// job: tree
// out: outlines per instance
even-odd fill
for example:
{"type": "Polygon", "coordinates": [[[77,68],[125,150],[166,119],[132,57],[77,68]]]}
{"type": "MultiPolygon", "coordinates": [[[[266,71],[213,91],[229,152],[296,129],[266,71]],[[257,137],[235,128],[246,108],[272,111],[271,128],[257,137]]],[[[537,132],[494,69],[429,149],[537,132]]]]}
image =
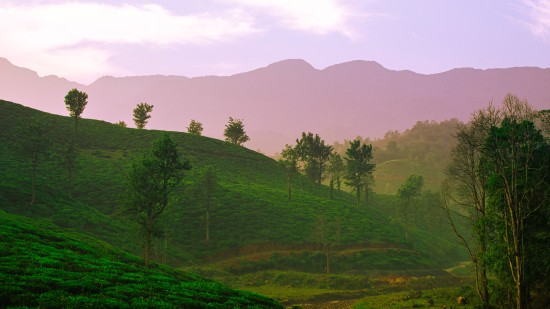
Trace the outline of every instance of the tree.
{"type": "Polygon", "coordinates": [[[225,128],[224,132],[225,140],[229,142],[237,145],[241,145],[250,140],[244,129],[243,123],[241,119],[234,119],[231,117],[229,117],[229,121],[225,128]]]}
{"type": "Polygon", "coordinates": [[[451,161],[446,172],[447,178],[442,187],[442,195],[448,220],[454,232],[467,251],[474,266],[476,278],[476,290],[479,297],[484,306],[489,306],[489,283],[486,264],[483,257],[487,249],[487,234],[485,220],[487,213],[486,203],[487,199],[488,170],[483,158],[483,147],[487,134],[487,130],[498,122],[498,112],[490,105],[486,110],[477,111],[468,125],[458,124],[456,135],[456,144],[451,153],[451,161]],[[469,236],[461,234],[452,217],[451,210],[452,206],[457,206],[466,214],[474,236],[471,240],[469,236]]]}
{"type": "Polygon", "coordinates": [[[341,156],[338,154],[334,154],[331,156],[330,165],[330,170],[331,174],[335,181],[337,190],[341,192],[341,182],[344,175],[345,170],[346,166],[345,166],[341,156]]]}
{"type": "Polygon", "coordinates": [[[137,104],[136,108],[133,111],[133,119],[137,128],[139,129],[143,129],[148,122],[148,121],[151,117],[150,113],[153,111],[153,105],[150,105],[146,103],[142,102],[142,103],[137,104]]]}
{"type": "MultiPolygon", "coordinates": [[[[548,148],[540,131],[536,129],[532,121],[522,119],[511,115],[505,117],[499,126],[493,126],[490,130],[485,145],[484,151],[490,171],[488,189],[488,210],[493,217],[502,219],[495,222],[489,231],[495,234],[495,239],[504,239],[505,252],[501,252],[507,259],[510,274],[516,288],[516,303],[517,309],[527,307],[531,282],[533,278],[526,276],[529,265],[537,262],[530,260],[535,252],[527,251],[529,239],[533,236],[526,232],[533,228],[528,224],[531,216],[535,216],[548,207],[548,200],[545,196],[549,182],[548,148]]],[[[498,244],[491,244],[492,249],[500,250],[504,247],[498,244]]]]}
{"type": "Polygon", "coordinates": [[[547,110],[542,110],[537,113],[536,118],[538,126],[547,140],[550,140],[550,109],[545,109],[547,110]]]}
{"type": "Polygon", "coordinates": [[[318,244],[325,255],[325,268],[326,274],[330,274],[330,261],[333,254],[338,248],[340,244],[341,234],[341,224],[339,219],[333,220],[328,220],[324,217],[318,217],[315,224],[315,228],[313,236],[316,243],[318,244]]]}
{"type": "Polygon", "coordinates": [[[304,167],[304,171],[310,180],[320,186],[326,174],[325,168],[332,152],[332,146],[326,145],[324,141],[320,138],[318,134],[313,135],[310,131],[307,134],[303,131],[301,139],[296,139],[296,148],[301,161],[303,162],[304,167]]]}
{"type": "Polygon", "coordinates": [[[193,135],[201,136],[202,134],[203,128],[202,123],[199,122],[192,119],[188,127],[187,126],[188,133],[192,134],[193,135]]]}
{"type": "Polygon", "coordinates": [[[60,149],[59,153],[60,165],[67,170],[68,190],[69,196],[73,197],[72,194],[74,187],[74,183],[73,179],[76,166],[76,159],[78,155],[78,148],[74,140],[70,140],[63,144],[60,149]]]}
{"type": "MultiPolygon", "coordinates": [[[[456,233],[465,245],[476,267],[476,284],[479,295],[485,305],[489,304],[488,282],[490,277],[496,278],[491,291],[499,306],[523,308],[529,305],[529,295],[537,295],[544,302],[544,295],[549,295],[547,286],[550,275],[550,262],[547,258],[550,254],[550,250],[547,245],[550,240],[550,223],[547,219],[550,212],[549,200],[550,166],[549,146],[540,130],[536,128],[534,123],[539,115],[524,101],[519,100],[515,95],[507,94],[502,107],[497,109],[491,105],[486,109],[476,112],[468,126],[459,127],[457,135],[457,145],[453,153],[453,161],[448,171],[449,179],[445,184],[447,210],[448,214],[451,203],[467,210],[472,226],[473,242],[470,246],[466,237],[456,233]]],[[[544,128],[544,117],[542,121],[541,128],[544,128]]]]}
{"type": "Polygon", "coordinates": [[[117,121],[119,122],[115,123],[117,125],[124,128],[127,128],[127,124],[123,121],[117,121]]]}
{"type": "Polygon", "coordinates": [[[372,173],[367,173],[364,180],[365,200],[365,205],[367,206],[369,205],[369,201],[370,193],[374,190],[372,189],[375,185],[375,181],[373,173],[371,172],[372,173]]]}
{"type": "Polygon", "coordinates": [[[30,205],[34,205],[36,197],[36,176],[38,168],[41,162],[49,153],[51,142],[48,135],[49,131],[49,127],[44,123],[40,122],[36,119],[32,118],[24,129],[23,134],[24,138],[21,142],[21,151],[22,155],[29,159],[31,166],[31,200],[30,205]]]}
{"type": "Polygon", "coordinates": [[[397,193],[398,197],[401,199],[401,203],[404,216],[405,230],[405,239],[408,239],[408,215],[409,209],[414,200],[420,196],[424,182],[423,177],[418,175],[412,174],[406,180],[404,184],[402,184],[397,193]]]}
{"type": "Polygon", "coordinates": [[[210,239],[210,211],[214,203],[214,198],[213,196],[216,191],[218,186],[216,174],[212,166],[207,166],[198,181],[199,199],[203,205],[206,211],[206,221],[205,240],[208,242],[210,239]]]}
{"type": "Polygon", "coordinates": [[[80,91],[74,88],[68,92],[64,99],[65,104],[67,109],[70,113],[70,116],[74,118],[74,131],[77,132],[77,121],[80,117],[84,110],[87,104],[88,95],[84,92],[80,91]]]}
{"type": "Polygon", "coordinates": [[[155,141],[151,150],[150,154],[144,156],[140,159],[133,162],[127,181],[127,196],[125,209],[122,212],[138,215],[138,221],[142,227],[145,233],[145,248],[144,252],[145,266],[148,266],[151,253],[151,246],[154,234],[157,228],[155,222],[168,206],[169,196],[180,183],[183,176],[183,171],[191,168],[188,161],[181,161],[175,142],[166,134],[155,141]]]}
{"type": "Polygon", "coordinates": [[[341,156],[336,153],[332,153],[329,160],[329,164],[327,169],[330,176],[330,197],[333,198],[333,191],[335,183],[338,191],[342,190],[341,189],[341,180],[344,174],[345,170],[345,166],[341,156]]]}
{"type": "Polygon", "coordinates": [[[346,173],[344,177],[347,181],[346,184],[352,187],[356,192],[356,204],[359,208],[362,187],[364,186],[370,174],[372,174],[375,168],[375,164],[369,162],[373,158],[372,153],[372,145],[361,144],[361,140],[357,139],[350,143],[350,145],[346,152],[345,161],[346,159],[346,173]]]}
{"type": "Polygon", "coordinates": [[[292,200],[291,199],[291,184],[293,175],[300,173],[298,150],[294,147],[287,144],[283,150],[281,154],[281,158],[279,160],[280,164],[284,166],[287,172],[287,181],[288,197],[288,201],[292,200]]]}

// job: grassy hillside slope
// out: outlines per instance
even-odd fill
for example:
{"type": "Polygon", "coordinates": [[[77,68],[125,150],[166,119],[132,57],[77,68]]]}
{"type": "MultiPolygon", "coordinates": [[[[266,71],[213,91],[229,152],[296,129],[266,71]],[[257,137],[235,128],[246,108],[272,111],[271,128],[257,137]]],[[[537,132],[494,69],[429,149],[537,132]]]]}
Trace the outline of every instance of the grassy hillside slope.
{"type": "MultiPolygon", "coordinates": [[[[191,265],[282,247],[314,255],[315,243],[314,231],[319,218],[341,221],[341,248],[391,247],[400,250],[398,258],[389,258],[379,253],[375,266],[382,270],[400,263],[407,269],[439,268],[464,258],[464,252],[457,248],[450,233],[442,230],[436,232],[422,218],[411,230],[412,240],[404,241],[404,231],[393,197],[375,194],[368,206],[355,207],[353,195],[341,192],[330,200],[327,187],[315,188],[306,181],[305,191],[301,191],[299,176],[294,181],[292,202],[286,200],[286,172],[273,160],[251,150],[211,138],[194,136],[185,133],[167,132],[176,142],[183,158],[190,160],[193,167],[162,220],[166,237],[158,240],[155,256],[177,265],[191,265]],[[215,195],[217,203],[211,213],[211,241],[204,241],[205,212],[195,197],[193,186],[198,174],[205,165],[212,165],[216,169],[220,188],[215,195]]],[[[87,233],[137,254],[142,251],[137,224],[130,218],[112,216],[121,204],[125,176],[132,161],[150,148],[153,141],[161,135],[162,131],[128,129],[101,121],[82,119],[79,123],[79,144],[81,149],[77,162],[75,180],[76,186],[71,197],[68,192],[66,172],[56,162],[55,155],[44,160],[38,171],[37,184],[37,203],[30,207],[30,165],[17,149],[25,137],[21,130],[33,118],[48,123],[54,149],[66,141],[72,129],[71,118],[44,113],[13,103],[0,101],[0,174],[0,207],[7,211],[27,216],[44,218],[59,226],[87,233]]],[[[359,271],[351,266],[362,267],[374,259],[367,250],[360,254],[344,257],[347,267],[342,266],[342,271],[359,271]]],[[[293,263],[284,259],[277,265],[293,263]]],[[[322,261],[318,269],[322,272],[322,261]]]]}
{"type": "Polygon", "coordinates": [[[273,308],[282,307],[275,302],[257,294],[233,290],[220,284],[162,266],[154,266],[150,269],[143,268],[141,259],[114,248],[106,243],[81,234],[63,231],[59,228],[42,220],[26,218],[0,211],[0,307],[23,306],[53,308],[126,308],[184,307],[203,308],[268,307],[273,308]]]}

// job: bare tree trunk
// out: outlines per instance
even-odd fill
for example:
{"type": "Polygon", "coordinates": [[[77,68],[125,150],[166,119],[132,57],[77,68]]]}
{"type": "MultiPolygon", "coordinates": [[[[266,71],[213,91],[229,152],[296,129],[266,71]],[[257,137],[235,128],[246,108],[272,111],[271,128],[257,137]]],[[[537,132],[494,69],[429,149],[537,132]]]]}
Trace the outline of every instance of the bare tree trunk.
{"type": "Polygon", "coordinates": [[[36,166],[37,165],[33,164],[32,169],[32,180],[31,178],[32,186],[31,184],[32,190],[32,195],[30,204],[31,206],[34,205],[35,201],[36,194],[35,190],[36,174],[36,166]]]}
{"type": "Polygon", "coordinates": [[[206,214],[206,239],[204,239],[208,242],[210,240],[209,231],[209,212],[207,209],[206,214]]]}
{"type": "Polygon", "coordinates": [[[168,229],[169,228],[165,227],[164,236],[164,246],[162,262],[165,264],[167,263],[167,257],[168,239],[168,229]]]}
{"type": "Polygon", "coordinates": [[[287,179],[288,196],[288,201],[292,200],[291,199],[291,184],[292,176],[289,172],[287,179]]]}
{"type": "Polygon", "coordinates": [[[69,191],[68,189],[69,197],[73,198],[72,197],[73,185],[73,177],[72,168],[69,168],[68,173],[69,191]]]}
{"type": "Polygon", "coordinates": [[[145,267],[149,267],[149,262],[151,250],[152,230],[152,219],[151,215],[148,215],[146,220],[146,234],[145,253],[145,267]]]}
{"type": "Polygon", "coordinates": [[[367,184],[365,187],[365,205],[368,206],[369,200],[369,189],[367,184]]]}
{"type": "Polygon", "coordinates": [[[408,240],[408,203],[409,203],[407,200],[407,205],[405,205],[404,209],[405,225],[405,239],[408,240]]]}
{"type": "Polygon", "coordinates": [[[330,274],[330,249],[326,249],[325,251],[326,259],[326,273],[327,275],[330,274]]]}
{"type": "Polygon", "coordinates": [[[330,184],[330,199],[333,199],[334,183],[334,179],[335,178],[331,177],[330,184]]]}
{"type": "Polygon", "coordinates": [[[357,208],[359,208],[361,195],[361,188],[362,187],[358,186],[356,188],[356,197],[357,199],[356,204],[357,208]]]}

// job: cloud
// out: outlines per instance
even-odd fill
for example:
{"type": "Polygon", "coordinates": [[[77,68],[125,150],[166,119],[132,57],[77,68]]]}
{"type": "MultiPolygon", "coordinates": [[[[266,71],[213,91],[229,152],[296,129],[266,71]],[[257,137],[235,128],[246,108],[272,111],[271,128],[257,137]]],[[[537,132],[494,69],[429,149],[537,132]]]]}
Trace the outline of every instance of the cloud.
{"type": "Polygon", "coordinates": [[[47,71],[47,68],[56,67],[56,73],[81,79],[89,79],[100,74],[107,74],[118,70],[108,61],[115,51],[115,47],[121,44],[144,44],[168,47],[177,44],[205,45],[233,40],[259,31],[254,25],[254,20],[239,10],[227,10],[217,14],[207,13],[188,15],[177,15],[156,4],[140,5],[110,5],[106,4],[66,2],[67,3],[25,5],[0,5],[0,42],[2,57],[6,57],[15,63],[22,63],[39,71],[47,71]]]}
{"type": "Polygon", "coordinates": [[[263,13],[266,13],[278,19],[284,27],[294,30],[299,30],[319,35],[323,35],[331,33],[339,33],[352,39],[356,35],[350,21],[352,18],[357,16],[354,10],[340,1],[334,0],[230,0],[226,0],[228,2],[249,8],[256,9],[263,13]]]}
{"type": "Polygon", "coordinates": [[[529,9],[529,13],[531,18],[529,24],[534,34],[546,40],[550,41],[550,0],[524,0],[523,2],[525,6],[529,9]]]}

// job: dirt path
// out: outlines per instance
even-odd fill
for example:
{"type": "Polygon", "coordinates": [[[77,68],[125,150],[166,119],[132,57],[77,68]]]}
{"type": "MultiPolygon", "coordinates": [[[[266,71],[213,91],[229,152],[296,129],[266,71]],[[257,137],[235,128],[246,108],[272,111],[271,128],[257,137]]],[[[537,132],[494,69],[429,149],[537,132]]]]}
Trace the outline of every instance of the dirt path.
{"type": "Polygon", "coordinates": [[[351,305],[357,301],[358,300],[332,300],[334,301],[314,302],[302,304],[294,304],[300,306],[305,309],[311,309],[315,308],[324,309],[334,309],[347,308],[351,308],[351,305]]]}
{"type": "MultiPolygon", "coordinates": [[[[314,252],[317,250],[293,249],[289,249],[287,250],[268,250],[260,252],[244,255],[229,258],[210,263],[207,265],[225,266],[242,261],[255,261],[266,260],[270,258],[275,253],[283,255],[299,254],[305,252],[314,252]]],[[[353,248],[340,250],[341,251],[336,252],[336,255],[343,256],[365,251],[380,252],[384,251],[393,250],[408,252],[413,252],[414,250],[392,247],[358,247],[353,248]]]]}

